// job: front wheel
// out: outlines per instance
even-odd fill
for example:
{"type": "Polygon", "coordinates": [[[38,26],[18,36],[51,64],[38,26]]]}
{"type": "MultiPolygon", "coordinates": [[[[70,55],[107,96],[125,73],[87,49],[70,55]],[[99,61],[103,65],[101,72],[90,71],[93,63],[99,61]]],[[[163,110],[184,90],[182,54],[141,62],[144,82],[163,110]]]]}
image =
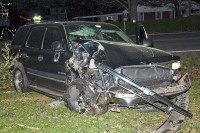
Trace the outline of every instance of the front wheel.
{"type": "Polygon", "coordinates": [[[94,115],[106,113],[108,109],[108,103],[102,104],[100,104],[100,105],[96,103],[97,98],[99,95],[99,93],[94,91],[87,83],[82,80],[76,80],[72,82],[67,89],[67,91],[65,95],[64,96],[64,100],[66,105],[69,109],[79,113],[90,115],[94,115]]]}

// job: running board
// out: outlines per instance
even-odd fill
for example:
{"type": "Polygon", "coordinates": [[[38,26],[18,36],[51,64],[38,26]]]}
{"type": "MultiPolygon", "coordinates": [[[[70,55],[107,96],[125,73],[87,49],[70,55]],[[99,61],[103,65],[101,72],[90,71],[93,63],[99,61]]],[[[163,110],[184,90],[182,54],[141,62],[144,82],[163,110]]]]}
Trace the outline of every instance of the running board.
{"type": "Polygon", "coordinates": [[[36,85],[29,85],[30,88],[34,91],[45,95],[52,98],[57,100],[61,100],[62,102],[63,98],[63,93],[56,91],[54,91],[54,90],[43,87],[36,85]]]}

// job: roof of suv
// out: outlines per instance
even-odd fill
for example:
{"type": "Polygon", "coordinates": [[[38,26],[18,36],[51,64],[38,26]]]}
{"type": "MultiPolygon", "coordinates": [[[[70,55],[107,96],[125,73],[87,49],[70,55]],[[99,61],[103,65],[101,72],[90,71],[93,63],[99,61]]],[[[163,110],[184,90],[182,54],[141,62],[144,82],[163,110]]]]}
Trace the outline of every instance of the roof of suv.
{"type": "Polygon", "coordinates": [[[61,24],[65,25],[72,24],[104,24],[113,25],[113,24],[102,22],[98,22],[84,21],[69,21],[59,22],[47,21],[43,21],[45,22],[37,23],[28,23],[23,26],[33,25],[37,25],[44,24],[42,25],[49,24],[61,24]]]}

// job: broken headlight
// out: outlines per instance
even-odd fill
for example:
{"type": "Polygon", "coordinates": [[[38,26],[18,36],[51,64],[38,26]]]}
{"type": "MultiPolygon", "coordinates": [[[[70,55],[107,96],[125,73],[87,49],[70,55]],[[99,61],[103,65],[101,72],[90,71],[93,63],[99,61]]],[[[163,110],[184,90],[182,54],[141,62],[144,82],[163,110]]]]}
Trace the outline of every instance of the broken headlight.
{"type": "Polygon", "coordinates": [[[177,81],[181,78],[181,66],[182,66],[180,61],[176,61],[178,62],[173,62],[171,66],[171,73],[173,77],[174,80],[177,81]]]}
{"type": "Polygon", "coordinates": [[[172,63],[172,70],[182,69],[181,68],[181,62],[179,61],[172,63]]]}

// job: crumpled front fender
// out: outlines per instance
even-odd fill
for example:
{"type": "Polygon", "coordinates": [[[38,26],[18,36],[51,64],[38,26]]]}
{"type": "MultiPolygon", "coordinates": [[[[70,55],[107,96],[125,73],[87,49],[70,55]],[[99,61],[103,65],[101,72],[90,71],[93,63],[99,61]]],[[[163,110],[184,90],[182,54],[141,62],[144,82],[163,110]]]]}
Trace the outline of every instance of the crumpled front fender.
{"type": "Polygon", "coordinates": [[[175,85],[166,87],[164,88],[161,87],[154,89],[154,93],[155,92],[163,96],[168,97],[173,97],[181,94],[187,91],[191,88],[191,82],[188,74],[186,73],[175,85]]]}

